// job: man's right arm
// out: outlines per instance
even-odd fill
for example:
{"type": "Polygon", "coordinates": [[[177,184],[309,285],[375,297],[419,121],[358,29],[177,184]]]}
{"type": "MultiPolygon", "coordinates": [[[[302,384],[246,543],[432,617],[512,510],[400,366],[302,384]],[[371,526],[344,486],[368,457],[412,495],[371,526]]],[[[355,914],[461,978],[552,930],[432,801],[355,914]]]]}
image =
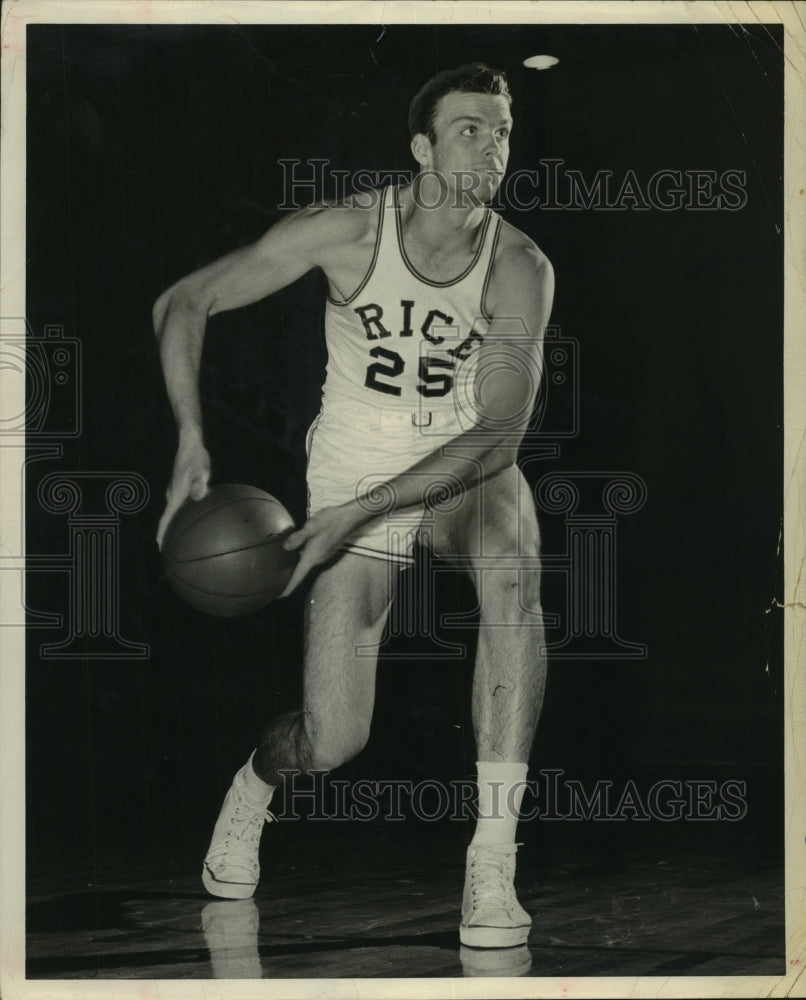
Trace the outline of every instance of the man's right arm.
{"type": "Polygon", "coordinates": [[[165,530],[173,515],[187,498],[200,499],[207,493],[211,461],[204,445],[199,386],[199,371],[207,319],[216,313],[250,304],[293,282],[315,266],[322,266],[330,248],[344,246],[356,237],[361,221],[352,211],[320,206],[302,210],[278,223],[255,243],[227,255],[182,279],[159,296],[153,308],[153,319],[168,396],[178,427],[179,441],[165,509],[158,527],[157,543],[161,547],[165,530]]]}

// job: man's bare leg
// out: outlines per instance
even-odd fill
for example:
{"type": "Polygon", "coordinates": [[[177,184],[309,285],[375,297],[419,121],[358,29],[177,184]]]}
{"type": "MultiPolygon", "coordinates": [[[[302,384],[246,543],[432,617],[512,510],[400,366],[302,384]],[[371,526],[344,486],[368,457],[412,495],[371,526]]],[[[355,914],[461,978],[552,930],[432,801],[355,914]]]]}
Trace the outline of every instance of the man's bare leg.
{"type": "Polygon", "coordinates": [[[253,894],[259,878],[259,842],[265,820],[273,817],[266,811],[282,771],[331,770],[357,754],[364,747],[369,733],[374,704],[377,652],[394,589],[394,571],[386,561],[346,553],[316,577],[307,599],[303,677],[303,708],[269,723],[253,756],[236,775],[219,814],[201,876],[209,893],[226,898],[247,898],[253,894]]]}
{"type": "Polygon", "coordinates": [[[281,769],[331,770],[355,756],[364,746],[369,734],[374,704],[377,652],[394,590],[394,569],[383,560],[346,553],[337,562],[319,574],[311,588],[306,604],[302,710],[273,720],[266,728],[254,758],[254,770],[267,784],[278,785],[281,769]]]}
{"type": "Polygon", "coordinates": [[[520,471],[513,466],[468,492],[459,508],[447,515],[435,514],[433,546],[438,555],[468,557],[480,607],[479,633],[473,683],[472,716],[479,760],[509,762],[527,761],[541,709],[546,677],[546,663],[540,603],[539,531],[531,492],[520,471]],[[525,567],[517,563],[519,559],[532,564],[525,567]]]}
{"type": "Polygon", "coordinates": [[[480,589],[480,624],[473,684],[473,723],[479,759],[485,761],[527,761],[541,710],[546,680],[545,642],[540,603],[540,569],[535,563],[540,554],[540,536],[531,493],[520,472],[511,468],[480,488],[482,507],[474,524],[475,536],[481,543],[481,557],[475,570],[477,593],[480,589]],[[531,566],[520,568],[515,564],[518,558],[531,561],[531,566]],[[509,561],[507,568],[496,569],[496,561],[509,561]]]}

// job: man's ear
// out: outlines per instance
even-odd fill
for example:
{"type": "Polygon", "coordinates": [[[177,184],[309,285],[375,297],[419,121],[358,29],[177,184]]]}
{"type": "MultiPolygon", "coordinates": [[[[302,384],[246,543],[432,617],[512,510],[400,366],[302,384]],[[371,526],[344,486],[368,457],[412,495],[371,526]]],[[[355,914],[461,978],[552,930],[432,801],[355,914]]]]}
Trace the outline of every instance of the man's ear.
{"type": "Polygon", "coordinates": [[[419,164],[424,167],[430,167],[432,158],[432,146],[430,141],[426,135],[419,133],[411,139],[411,150],[414,157],[419,164]]]}

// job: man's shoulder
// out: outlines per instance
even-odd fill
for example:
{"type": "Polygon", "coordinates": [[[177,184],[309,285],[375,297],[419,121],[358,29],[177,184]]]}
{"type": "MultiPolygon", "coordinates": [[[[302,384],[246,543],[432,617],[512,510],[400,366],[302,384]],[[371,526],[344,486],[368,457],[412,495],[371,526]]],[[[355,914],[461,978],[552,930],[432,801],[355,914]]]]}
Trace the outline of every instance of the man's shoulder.
{"type": "Polygon", "coordinates": [[[520,275],[525,276],[530,273],[537,274],[551,268],[551,264],[547,256],[535,241],[507,221],[502,219],[495,261],[496,268],[506,272],[514,268],[520,275]]]}
{"type": "Polygon", "coordinates": [[[377,230],[379,215],[380,202],[384,192],[373,189],[368,191],[353,194],[341,199],[321,199],[302,210],[303,217],[315,221],[319,227],[350,241],[356,240],[377,230]]]}
{"type": "Polygon", "coordinates": [[[321,199],[296,211],[273,227],[277,236],[281,236],[284,229],[289,235],[293,232],[304,233],[308,239],[313,241],[323,254],[357,246],[368,240],[374,240],[378,225],[380,199],[383,193],[374,190],[355,194],[343,199],[321,199]]]}
{"type": "MultiPolygon", "coordinates": [[[[533,240],[513,226],[503,220],[501,227],[485,305],[495,315],[499,313],[509,315],[511,310],[526,310],[515,314],[525,316],[527,312],[540,315],[553,298],[554,282],[553,268],[547,256],[533,240]]],[[[535,321],[538,326],[546,323],[544,318],[535,321]]]]}

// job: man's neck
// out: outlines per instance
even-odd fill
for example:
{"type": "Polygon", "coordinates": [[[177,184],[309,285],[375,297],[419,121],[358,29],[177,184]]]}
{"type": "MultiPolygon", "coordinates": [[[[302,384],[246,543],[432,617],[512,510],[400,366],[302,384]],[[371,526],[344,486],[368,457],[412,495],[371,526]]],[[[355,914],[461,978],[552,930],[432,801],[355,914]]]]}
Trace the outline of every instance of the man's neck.
{"type": "Polygon", "coordinates": [[[407,227],[415,231],[419,240],[435,245],[444,243],[449,234],[459,239],[464,232],[471,238],[483,221],[485,212],[485,205],[470,202],[468,194],[457,195],[447,187],[447,183],[433,174],[417,174],[410,189],[407,227]]]}

